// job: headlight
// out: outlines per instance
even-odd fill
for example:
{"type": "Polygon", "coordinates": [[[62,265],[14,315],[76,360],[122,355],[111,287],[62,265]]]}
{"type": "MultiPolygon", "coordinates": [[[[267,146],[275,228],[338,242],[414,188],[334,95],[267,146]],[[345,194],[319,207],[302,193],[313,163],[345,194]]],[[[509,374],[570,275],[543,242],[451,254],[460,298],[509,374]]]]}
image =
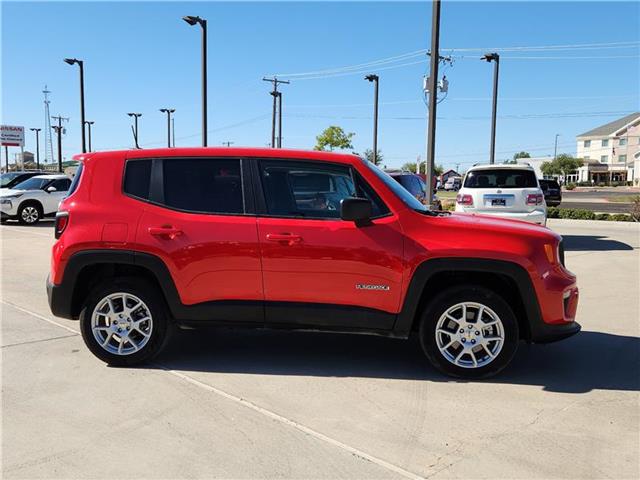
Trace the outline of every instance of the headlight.
{"type": "Polygon", "coordinates": [[[6,199],[10,200],[11,199],[15,199],[20,197],[24,194],[21,193],[16,194],[8,195],[7,195],[0,198],[0,202],[2,202],[6,199]]]}

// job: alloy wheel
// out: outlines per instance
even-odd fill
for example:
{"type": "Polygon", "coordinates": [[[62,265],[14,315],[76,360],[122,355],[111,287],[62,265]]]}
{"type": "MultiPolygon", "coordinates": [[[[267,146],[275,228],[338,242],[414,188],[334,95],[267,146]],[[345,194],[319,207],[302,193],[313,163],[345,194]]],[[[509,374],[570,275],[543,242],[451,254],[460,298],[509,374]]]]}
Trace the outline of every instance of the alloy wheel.
{"type": "Polygon", "coordinates": [[[93,311],[91,319],[91,327],[94,338],[101,347],[108,352],[117,355],[129,355],[139,351],[146,345],[151,337],[153,326],[153,320],[149,307],[138,297],[129,293],[117,292],[108,295],[99,301],[93,311]]]}
{"type": "Polygon", "coordinates": [[[490,308],[479,303],[471,302],[463,302],[449,307],[440,317],[437,323],[435,333],[437,347],[442,355],[451,363],[461,368],[479,368],[489,364],[498,356],[505,342],[504,326],[498,315],[490,308]]]}
{"type": "Polygon", "coordinates": [[[35,223],[39,218],[39,214],[38,209],[32,206],[26,206],[26,207],[22,209],[21,216],[22,220],[26,223],[35,223]]]}

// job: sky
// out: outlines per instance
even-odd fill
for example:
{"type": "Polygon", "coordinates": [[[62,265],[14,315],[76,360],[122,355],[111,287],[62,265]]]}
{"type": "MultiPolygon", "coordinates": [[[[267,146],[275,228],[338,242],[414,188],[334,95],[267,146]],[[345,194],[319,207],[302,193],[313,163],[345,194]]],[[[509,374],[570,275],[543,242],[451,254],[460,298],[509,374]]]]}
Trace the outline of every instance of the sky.
{"type": "MultiPolygon", "coordinates": [[[[6,2],[1,4],[2,74],[2,124],[44,128],[43,86],[51,91],[51,114],[70,118],[62,144],[65,160],[81,151],[78,67],[62,63],[65,57],[81,58],[85,63],[86,119],[94,121],[92,136],[93,150],[129,148],[133,145],[129,112],[140,112],[140,143],[142,147],[166,146],[166,118],[158,108],[175,107],[175,134],[177,146],[198,146],[201,142],[200,30],[181,21],[183,15],[198,15],[208,20],[209,145],[264,146],[270,142],[272,96],[263,76],[277,75],[292,82],[283,86],[283,147],[312,149],[317,135],[328,126],[337,125],[354,134],[354,151],[361,153],[372,145],[373,86],[363,78],[368,72],[380,75],[379,146],[386,165],[393,168],[425,156],[426,109],[421,79],[428,71],[428,58],[421,50],[430,48],[431,2],[6,2]],[[340,70],[333,74],[295,75],[370,63],[366,67],[340,70]],[[380,63],[371,62],[409,55],[380,63]]],[[[435,163],[462,171],[470,165],[488,161],[493,65],[479,59],[485,52],[501,53],[496,150],[496,161],[510,159],[514,152],[525,150],[536,156],[553,155],[555,137],[558,133],[558,152],[576,153],[576,135],[640,109],[640,2],[476,2],[443,1],[441,17],[441,55],[453,55],[453,63],[442,70],[449,83],[449,92],[439,96],[435,163]],[[547,47],[514,51],[511,47],[547,47]]],[[[35,135],[27,130],[26,150],[35,151],[35,135]]]]}

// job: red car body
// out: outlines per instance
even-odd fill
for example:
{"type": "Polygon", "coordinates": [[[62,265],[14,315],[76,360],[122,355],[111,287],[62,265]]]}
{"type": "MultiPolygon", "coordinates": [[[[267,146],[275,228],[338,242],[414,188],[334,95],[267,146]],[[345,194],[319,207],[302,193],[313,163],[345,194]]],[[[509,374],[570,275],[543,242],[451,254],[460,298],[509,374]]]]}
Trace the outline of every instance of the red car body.
{"type": "Polygon", "coordinates": [[[175,148],[91,153],[75,157],[84,164],[78,183],[60,206],[64,230],[53,247],[48,292],[53,314],[69,318],[78,318],[89,278],[81,272],[110,263],[127,254],[132,268],[148,268],[162,288],[175,321],[188,324],[209,320],[236,324],[277,325],[286,317],[288,326],[327,328],[405,337],[413,330],[422,303],[458,279],[477,279],[487,274],[500,290],[499,277],[508,284],[521,325],[520,336],[528,341],[545,342],[569,336],[580,329],[575,321],[578,293],[575,276],[563,266],[561,237],[546,228],[517,221],[463,214],[424,215],[411,209],[357,156],[321,152],[244,148],[175,148]],[[278,159],[346,165],[363,178],[389,209],[389,213],[364,227],[339,219],[281,218],[256,212],[234,215],[185,213],[123,194],[123,172],[129,159],[180,158],[205,157],[238,158],[247,160],[278,159]],[[293,304],[305,318],[299,319],[285,309],[293,304]],[[347,313],[334,315],[334,310],[343,307],[347,313]]]}

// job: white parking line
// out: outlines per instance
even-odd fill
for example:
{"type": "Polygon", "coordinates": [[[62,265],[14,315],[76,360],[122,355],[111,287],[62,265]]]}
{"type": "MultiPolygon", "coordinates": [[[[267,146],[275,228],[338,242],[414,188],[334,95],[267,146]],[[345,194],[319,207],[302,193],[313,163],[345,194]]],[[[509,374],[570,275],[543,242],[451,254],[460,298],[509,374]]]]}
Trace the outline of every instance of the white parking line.
{"type": "Polygon", "coordinates": [[[0,231],[4,231],[6,230],[21,233],[25,233],[38,236],[50,238],[53,238],[53,226],[52,224],[51,231],[49,234],[39,232],[35,232],[31,230],[24,229],[11,227],[7,227],[6,225],[3,225],[0,231]]]}
{"type": "MultiPolygon", "coordinates": [[[[391,463],[334,439],[295,421],[278,414],[272,411],[259,406],[245,399],[226,392],[196,379],[188,375],[171,369],[164,365],[156,363],[155,366],[180,379],[206,391],[210,392],[239,404],[271,419],[294,428],[310,436],[334,446],[404,477],[413,480],[425,480],[425,478],[391,463]]],[[[11,302],[3,300],[0,302],[22,312],[71,332],[79,334],[80,332],[39,314],[21,307],[11,302]]]]}

